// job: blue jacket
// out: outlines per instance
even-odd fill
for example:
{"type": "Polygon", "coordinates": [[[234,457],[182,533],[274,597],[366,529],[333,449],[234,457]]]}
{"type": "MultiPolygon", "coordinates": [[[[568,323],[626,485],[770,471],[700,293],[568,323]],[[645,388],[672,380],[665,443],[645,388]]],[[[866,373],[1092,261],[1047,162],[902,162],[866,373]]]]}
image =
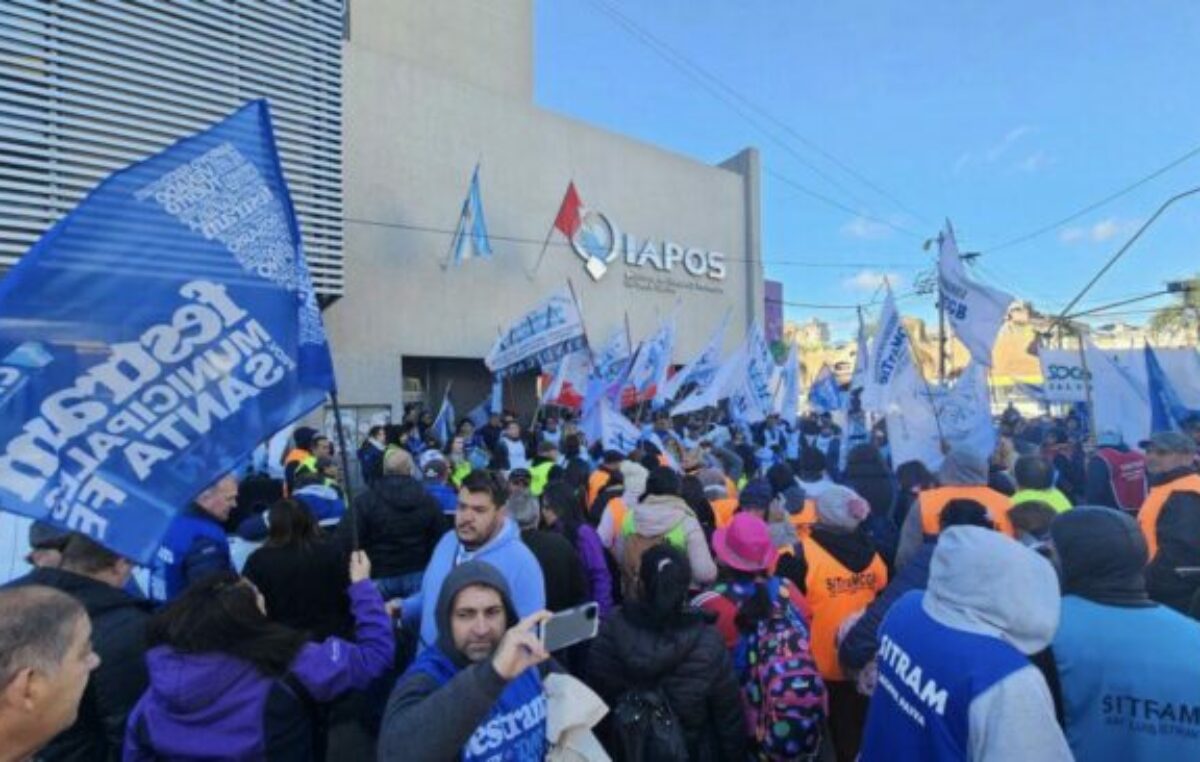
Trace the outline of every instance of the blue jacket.
{"type": "Polygon", "coordinates": [[[1006,677],[1029,665],[1025,656],[1013,646],[999,638],[951,628],[936,621],[922,607],[923,592],[912,592],[902,597],[891,609],[882,631],[878,660],[879,682],[871,700],[859,762],[890,760],[934,760],[941,762],[969,759],[970,737],[969,713],[972,702],[1006,677]]]}
{"type": "Polygon", "coordinates": [[[507,582],[518,617],[523,618],[545,607],[545,585],[542,570],[532,552],[523,544],[515,521],[506,518],[501,529],[491,541],[473,552],[465,550],[454,531],[448,531],[441,537],[425,570],[420,593],[403,600],[403,620],[405,624],[414,625],[419,622],[421,648],[432,645],[437,639],[436,603],[443,581],[454,567],[468,560],[487,561],[499,570],[507,582]]]}
{"type": "Polygon", "coordinates": [[[293,496],[309,508],[321,525],[326,526],[338,523],[347,510],[343,499],[333,487],[326,485],[314,484],[297,489],[293,496]]]}
{"type": "Polygon", "coordinates": [[[867,608],[861,617],[848,631],[839,648],[839,660],[845,665],[854,669],[861,669],[874,659],[879,647],[879,630],[889,610],[906,593],[913,590],[923,590],[927,587],[930,570],[930,563],[936,546],[936,542],[925,542],[889,582],[886,587],[867,608]]]}
{"type": "Polygon", "coordinates": [[[1171,760],[1200,759],[1200,624],[1164,606],[1131,607],[1104,605],[1072,594],[1063,598],[1060,625],[1051,646],[1061,693],[1065,734],[1075,759],[1102,762],[1132,760],[1171,760]]]}
{"type": "Polygon", "coordinates": [[[436,480],[429,480],[424,483],[425,491],[438,502],[443,514],[453,515],[457,509],[457,492],[449,485],[436,480]]]}
{"type": "Polygon", "coordinates": [[[220,522],[193,504],[176,516],[164,537],[151,569],[149,598],[158,603],[164,603],[174,599],[193,582],[212,573],[234,570],[227,536],[220,522]]]}
{"type": "MultiPolygon", "coordinates": [[[[546,756],[546,699],[538,669],[528,669],[506,685],[489,713],[480,723],[463,748],[459,758],[464,762],[479,760],[539,760],[546,756]]],[[[461,670],[435,645],[425,650],[417,658],[409,670],[430,676],[438,687],[442,687],[457,675],[461,670]]]]}

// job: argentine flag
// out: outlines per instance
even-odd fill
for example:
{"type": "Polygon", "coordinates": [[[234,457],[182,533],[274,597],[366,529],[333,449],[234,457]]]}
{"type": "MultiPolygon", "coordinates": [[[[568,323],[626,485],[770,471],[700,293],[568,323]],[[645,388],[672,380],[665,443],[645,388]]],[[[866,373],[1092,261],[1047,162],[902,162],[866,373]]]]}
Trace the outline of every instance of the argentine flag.
{"type": "Polygon", "coordinates": [[[488,236],[479,183],[479,165],[477,164],[473,173],[468,193],[463,205],[452,248],[451,264],[456,265],[467,259],[475,257],[491,259],[492,251],[488,236]]]}

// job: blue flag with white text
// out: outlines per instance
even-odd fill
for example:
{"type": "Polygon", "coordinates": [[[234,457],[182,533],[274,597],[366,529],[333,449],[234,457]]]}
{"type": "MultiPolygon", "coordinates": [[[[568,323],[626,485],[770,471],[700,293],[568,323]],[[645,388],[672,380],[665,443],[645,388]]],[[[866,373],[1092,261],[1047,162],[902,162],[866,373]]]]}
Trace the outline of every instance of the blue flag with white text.
{"type": "Polygon", "coordinates": [[[149,563],[175,513],[273,434],[321,404],[335,385],[328,344],[302,250],[300,233],[276,150],[267,102],[251,102],[223,121],[105,179],[75,209],[46,232],[0,284],[0,507],[86,534],[133,561],[149,563]]]}

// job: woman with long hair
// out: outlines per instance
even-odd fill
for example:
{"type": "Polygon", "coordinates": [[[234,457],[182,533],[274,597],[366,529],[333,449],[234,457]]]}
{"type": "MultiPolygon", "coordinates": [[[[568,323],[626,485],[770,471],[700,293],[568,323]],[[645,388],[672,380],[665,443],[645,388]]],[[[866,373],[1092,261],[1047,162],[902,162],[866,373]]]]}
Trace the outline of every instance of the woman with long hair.
{"type": "Polygon", "coordinates": [[[251,582],[229,571],[200,580],[152,618],[147,631],[149,687],[127,719],[125,761],[184,759],[261,760],[272,759],[309,760],[323,758],[314,704],[329,702],[349,690],[364,688],[393,664],[394,642],[391,622],[379,593],[370,580],[370,561],[360,550],[351,555],[349,595],[355,620],[356,643],[333,637],[319,643],[310,642],[304,633],[267,618],[263,597],[251,582]]]}
{"type": "MultiPolygon", "coordinates": [[[[614,616],[602,624],[599,635],[592,643],[589,662],[589,683],[609,706],[615,706],[628,691],[649,685],[661,692],[679,722],[688,753],[679,760],[745,760],[746,738],[739,689],[728,652],[719,633],[708,622],[705,614],[686,605],[692,574],[686,554],[665,543],[647,549],[641,557],[638,594],[634,600],[627,600],[614,616]]],[[[602,722],[599,733],[610,753],[619,760],[620,749],[613,728],[602,722]]]]}
{"type": "Polygon", "coordinates": [[[541,513],[543,522],[548,529],[562,534],[571,543],[582,563],[588,583],[589,598],[598,604],[601,617],[606,618],[613,609],[613,580],[600,539],[595,530],[584,520],[580,493],[564,481],[548,483],[541,496],[541,513]]]}
{"type": "Polygon", "coordinates": [[[354,630],[346,588],[349,584],[345,557],[340,545],[327,539],[312,513],[298,500],[284,499],[273,504],[266,514],[268,534],[265,544],[250,555],[242,573],[264,597],[267,615],[271,620],[308,633],[316,641],[335,635],[350,639],[354,630]]]}

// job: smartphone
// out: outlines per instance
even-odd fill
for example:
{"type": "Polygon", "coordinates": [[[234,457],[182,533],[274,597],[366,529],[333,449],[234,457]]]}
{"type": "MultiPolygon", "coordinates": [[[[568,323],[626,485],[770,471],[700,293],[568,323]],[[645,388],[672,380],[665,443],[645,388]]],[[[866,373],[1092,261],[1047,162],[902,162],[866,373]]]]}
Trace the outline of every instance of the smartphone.
{"type": "Polygon", "coordinates": [[[599,626],[598,603],[591,602],[580,606],[554,613],[551,617],[536,626],[536,634],[547,652],[554,652],[593,638],[597,635],[599,626]]]}

